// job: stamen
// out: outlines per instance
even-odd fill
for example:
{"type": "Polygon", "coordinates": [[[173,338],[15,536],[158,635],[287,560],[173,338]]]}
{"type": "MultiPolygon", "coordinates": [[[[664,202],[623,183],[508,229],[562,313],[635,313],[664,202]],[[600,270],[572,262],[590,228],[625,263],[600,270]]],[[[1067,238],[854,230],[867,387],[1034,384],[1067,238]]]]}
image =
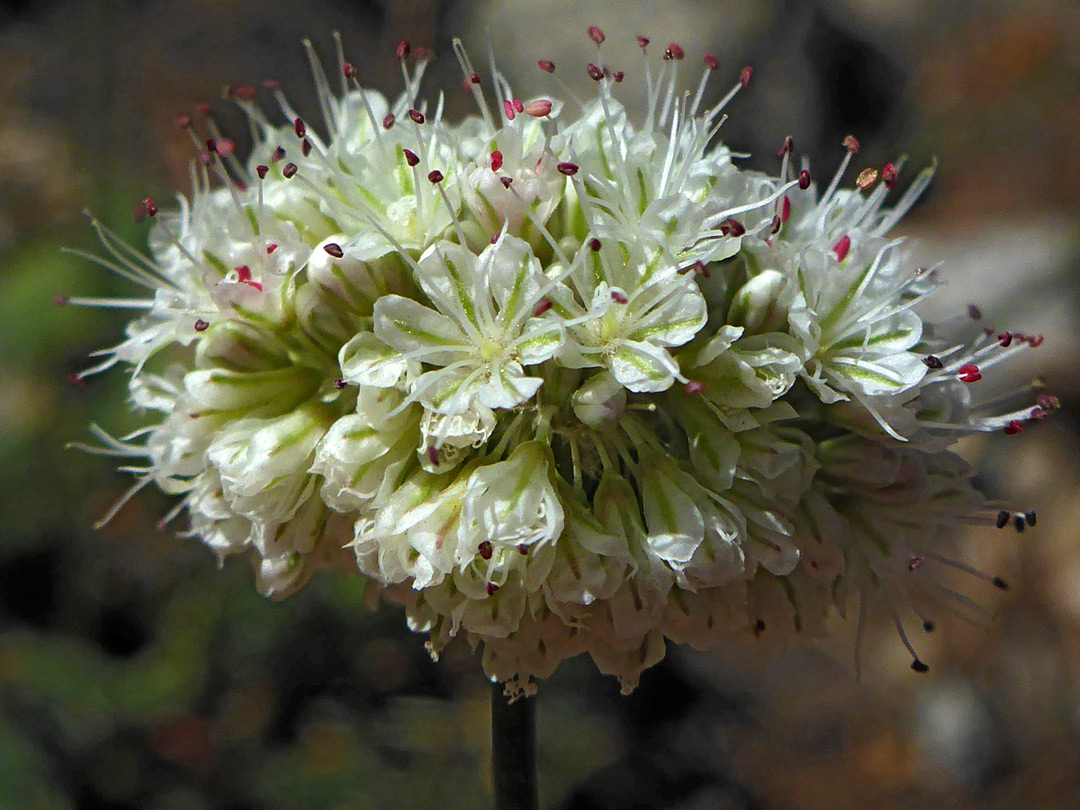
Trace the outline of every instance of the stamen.
{"type": "Polygon", "coordinates": [[[802,169],[799,174],[798,179],[798,187],[802,190],[806,190],[811,185],[811,175],[808,169],[802,169]]]}
{"type": "Polygon", "coordinates": [[[599,47],[606,39],[602,30],[596,26],[590,26],[588,29],[588,37],[599,47]]]}
{"type": "Polygon", "coordinates": [[[745,66],[741,72],[739,82],[742,88],[746,89],[751,81],[754,73],[752,66],[745,66]]]}
{"type": "Polygon", "coordinates": [[[549,60],[545,59],[540,59],[538,62],[538,67],[542,70],[548,73],[553,74],[555,71],[555,63],[549,60]]]}
{"type": "Polygon", "coordinates": [[[892,162],[886,163],[882,170],[882,178],[885,185],[890,190],[896,186],[898,182],[898,171],[892,162]]]}

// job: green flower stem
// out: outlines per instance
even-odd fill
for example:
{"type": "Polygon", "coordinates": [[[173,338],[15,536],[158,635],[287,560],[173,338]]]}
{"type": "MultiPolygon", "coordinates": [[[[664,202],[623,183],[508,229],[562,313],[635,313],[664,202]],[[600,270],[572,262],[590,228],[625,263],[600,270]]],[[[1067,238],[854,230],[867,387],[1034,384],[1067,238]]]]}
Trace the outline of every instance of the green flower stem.
{"type": "Polygon", "coordinates": [[[496,810],[539,810],[536,756],[535,698],[520,697],[513,704],[508,701],[501,683],[493,683],[491,694],[492,767],[496,810]]]}

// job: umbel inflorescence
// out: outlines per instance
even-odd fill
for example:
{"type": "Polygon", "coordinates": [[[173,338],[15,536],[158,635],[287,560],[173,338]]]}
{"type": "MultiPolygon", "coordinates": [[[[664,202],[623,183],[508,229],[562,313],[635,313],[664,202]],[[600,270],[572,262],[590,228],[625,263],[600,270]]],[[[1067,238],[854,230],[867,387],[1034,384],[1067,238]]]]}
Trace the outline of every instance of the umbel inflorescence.
{"type": "Polygon", "coordinates": [[[136,212],[154,220],[147,257],[96,224],[113,269],[149,291],[148,298],[70,301],[144,310],[95,369],[126,365],[133,405],[161,416],[122,440],[95,428],[106,454],[135,457],[133,493],[150,482],[180,499],[165,523],[186,510],[190,529],[220,556],[249,552],[265,594],[286,596],[326,566],[359,573],[405,607],[411,629],[429,634],[433,655],[459,633],[481,647],[488,676],[526,693],[564,659],[585,651],[629,691],[670,641],[706,648],[738,634],[815,639],[831,611],[884,607],[922,670],[903,628],[914,619],[929,630],[936,611],[967,611],[973,604],[947,584],[948,568],[1003,587],[951,557],[949,541],[959,523],[1034,525],[1035,516],[989,504],[972,485],[970,467],[947,447],[977,430],[1013,433],[1056,408],[1056,399],[1030,385],[1008,398],[985,402],[978,383],[998,362],[1041,343],[1041,337],[986,330],[971,317],[931,326],[915,310],[936,284],[935,272],[913,268],[891,230],[930,182],[929,169],[898,191],[900,165],[863,169],[852,189],[839,187],[859,147],[848,137],[842,165],[822,191],[786,140],[777,176],[740,169],[726,146],[714,144],[724,106],[751,80],[749,67],[719,104],[703,105],[712,56],[693,92],[680,92],[684,50],[672,42],[655,65],[647,38],[639,37],[648,98],[644,120],[632,121],[618,99],[623,73],[589,63],[597,94],[587,101],[519,100],[492,62],[487,89],[458,43],[454,49],[480,113],[454,125],[417,96],[427,57],[398,46],[406,89],[393,103],[358,84],[354,67],[341,58],[339,91],[312,59],[323,120],[317,130],[298,117],[276,84],[266,83],[287,122],[274,124],[247,87],[231,93],[250,120],[255,147],[244,161],[207,115],[179,119],[196,144],[192,197],[166,212],[147,199],[136,212]]]}

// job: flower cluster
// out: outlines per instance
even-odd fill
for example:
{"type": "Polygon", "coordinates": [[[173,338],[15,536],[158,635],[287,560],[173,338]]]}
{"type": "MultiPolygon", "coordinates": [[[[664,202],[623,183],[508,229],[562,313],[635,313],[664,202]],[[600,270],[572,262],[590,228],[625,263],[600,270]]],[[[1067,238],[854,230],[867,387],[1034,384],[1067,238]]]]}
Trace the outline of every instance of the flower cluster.
{"type": "Polygon", "coordinates": [[[567,657],[586,652],[629,691],[670,641],[704,648],[741,633],[785,639],[821,635],[827,615],[858,602],[890,610],[906,646],[905,620],[932,629],[932,612],[972,607],[942,576],[950,567],[1003,587],[954,559],[947,546],[957,523],[1034,525],[1036,516],[989,504],[971,484],[971,469],[947,447],[976,430],[1013,433],[1056,408],[1055,398],[1030,386],[1005,400],[983,401],[978,383],[991,367],[1043,338],[984,329],[972,317],[930,326],[915,307],[936,286],[936,272],[912,268],[891,229],[927,187],[929,169],[896,194],[901,165],[863,169],[852,189],[839,186],[860,147],[848,137],[842,166],[822,190],[786,140],[777,176],[741,169],[729,149],[714,143],[724,106],[752,79],[749,67],[720,102],[705,106],[707,81],[719,63],[708,55],[695,94],[678,92],[685,52],[673,42],[654,66],[648,40],[639,36],[649,111],[635,123],[617,99],[623,72],[589,63],[597,94],[588,101],[520,100],[493,66],[487,92],[460,44],[454,49],[480,114],[453,125],[417,98],[426,58],[399,47],[406,89],[394,102],[360,86],[350,63],[340,64],[340,90],[315,69],[322,127],[307,126],[273,82],[266,85],[287,122],[274,124],[247,86],[231,93],[251,121],[255,147],[243,161],[207,114],[179,119],[196,145],[192,197],[166,212],[147,199],[136,212],[154,220],[146,257],[95,223],[110,257],[101,261],[149,291],[148,298],[70,301],[143,310],[93,372],[119,363],[130,369],[132,403],[162,415],[139,433],[118,440],[95,428],[104,453],[141,459],[130,495],[151,482],[180,500],[166,522],[186,510],[192,534],[222,556],[250,552],[265,594],[293,593],[320,567],[359,572],[406,608],[411,629],[428,634],[433,655],[459,634],[482,647],[485,671],[513,692],[529,691],[567,657]]]}

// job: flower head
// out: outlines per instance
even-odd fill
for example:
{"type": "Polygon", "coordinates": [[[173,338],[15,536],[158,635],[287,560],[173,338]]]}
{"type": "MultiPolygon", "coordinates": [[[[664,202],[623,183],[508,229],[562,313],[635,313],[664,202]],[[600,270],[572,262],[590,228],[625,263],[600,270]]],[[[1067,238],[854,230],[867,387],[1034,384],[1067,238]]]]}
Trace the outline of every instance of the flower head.
{"type": "Polygon", "coordinates": [[[93,371],[120,363],[130,368],[132,402],[161,416],[135,435],[116,440],[96,427],[103,454],[144,458],[129,496],[151,481],[177,498],[194,534],[220,555],[252,553],[264,592],[279,595],[297,589],[318,568],[332,567],[368,576],[406,607],[411,628],[429,633],[434,655],[458,633],[483,647],[483,666],[512,691],[528,691],[565,658],[586,651],[629,690],[671,641],[705,647],[739,635],[813,639],[851,598],[886,607],[910,650],[903,620],[942,604],[963,611],[970,603],[942,581],[947,568],[987,579],[954,557],[946,542],[955,523],[1034,525],[1034,513],[991,507],[972,484],[970,468],[947,448],[975,430],[1013,434],[1057,408],[1043,390],[1003,407],[978,396],[978,383],[998,361],[1041,344],[1042,337],[981,330],[971,322],[925,324],[916,306],[935,286],[936,274],[911,267],[902,241],[888,234],[930,181],[926,170],[887,208],[899,168],[865,169],[850,190],[840,186],[859,146],[851,137],[840,169],[821,193],[805,164],[796,174],[788,141],[777,176],[743,170],[716,137],[725,107],[751,80],[748,68],[718,105],[703,109],[704,87],[719,63],[709,56],[695,95],[680,96],[676,66],[687,54],[672,42],[655,68],[646,55],[647,115],[634,122],[617,98],[622,74],[589,64],[598,92],[573,115],[557,99],[520,100],[497,72],[492,106],[463,48],[454,47],[480,114],[453,126],[419,100],[420,61],[396,101],[360,87],[348,62],[339,93],[316,68],[322,125],[302,121],[275,86],[276,116],[236,93],[257,137],[246,163],[215,130],[199,144],[192,199],[160,213],[150,199],[141,208],[155,222],[145,257],[97,225],[112,268],[150,291],[146,298],[74,303],[142,308],[144,313],[93,371]]]}

